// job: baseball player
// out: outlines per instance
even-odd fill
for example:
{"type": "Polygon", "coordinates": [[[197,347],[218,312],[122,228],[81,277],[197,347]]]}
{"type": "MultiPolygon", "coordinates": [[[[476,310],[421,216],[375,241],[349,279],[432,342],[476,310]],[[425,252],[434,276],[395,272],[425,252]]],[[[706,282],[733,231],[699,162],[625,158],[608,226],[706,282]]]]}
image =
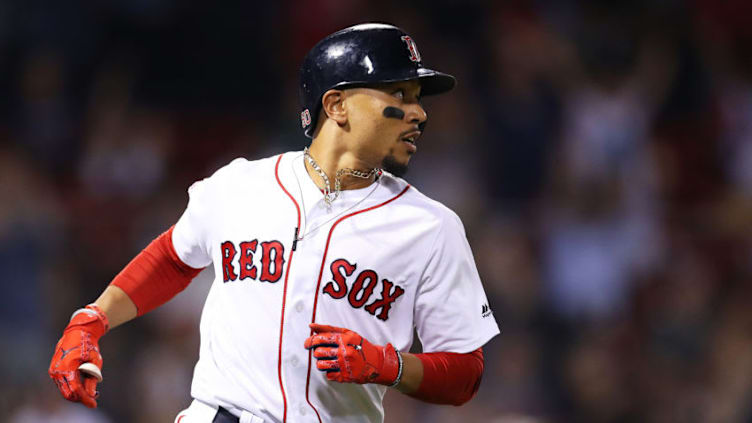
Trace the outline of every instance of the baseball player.
{"type": "Polygon", "coordinates": [[[239,158],[189,188],[189,204],[178,222],[157,238],[123,269],[95,302],[75,312],[56,347],[48,372],[66,398],[96,408],[102,361],[97,340],[110,329],[156,308],[185,288],[200,270],[212,264],[216,275],[204,307],[200,325],[201,345],[191,388],[192,404],[177,415],[175,422],[383,422],[382,398],[389,387],[421,400],[443,404],[464,404],[477,392],[483,369],[482,346],[500,332],[486,299],[460,219],[450,209],[430,199],[399,177],[405,172],[427,121],[420,97],[447,92],[455,86],[455,77],[424,67],[414,39],[392,25],[368,23],[347,28],[324,38],[307,55],[301,69],[302,130],[312,141],[309,148],[254,161],[239,158]],[[423,354],[409,354],[415,328],[423,346],[423,354]]]}

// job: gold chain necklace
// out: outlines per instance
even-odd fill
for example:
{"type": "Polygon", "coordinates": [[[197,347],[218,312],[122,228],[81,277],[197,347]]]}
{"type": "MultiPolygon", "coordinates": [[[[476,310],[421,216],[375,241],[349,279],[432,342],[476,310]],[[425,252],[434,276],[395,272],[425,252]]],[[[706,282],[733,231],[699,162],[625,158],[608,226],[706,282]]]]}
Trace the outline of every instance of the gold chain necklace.
{"type": "Polygon", "coordinates": [[[362,171],[349,168],[338,169],[335,176],[335,187],[334,192],[332,192],[329,178],[309,153],[308,147],[304,147],[304,157],[317,174],[320,176],[324,183],[324,200],[328,207],[331,207],[332,203],[339,195],[341,191],[341,179],[343,175],[348,175],[364,179],[370,179],[376,175],[381,174],[381,168],[374,168],[367,172],[362,171]]]}

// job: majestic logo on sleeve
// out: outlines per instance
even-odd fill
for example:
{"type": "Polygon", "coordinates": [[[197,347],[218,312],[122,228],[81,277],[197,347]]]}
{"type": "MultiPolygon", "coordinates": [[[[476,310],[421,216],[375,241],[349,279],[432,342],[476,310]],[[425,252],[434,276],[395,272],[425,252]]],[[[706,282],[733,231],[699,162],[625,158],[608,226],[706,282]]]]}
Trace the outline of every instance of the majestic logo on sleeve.
{"type": "Polygon", "coordinates": [[[481,310],[481,314],[483,318],[489,317],[492,313],[492,312],[488,304],[486,303],[482,305],[481,310]]]}
{"type": "Polygon", "coordinates": [[[345,259],[341,258],[332,262],[330,268],[333,280],[328,282],[323,288],[323,292],[335,299],[343,299],[347,296],[347,300],[352,307],[358,309],[362,308],[369,313],[384,321],[388,320],[391,307],[395,300],[405,292],[403,288],[386,279],[380,279],[378,275],[374,270],[368,269],[362,271],[352,280],[352,276],[357,268],[357,264],[352,264],[345,259]],[[374,301],[367,304],[373,296],[374,301]],[[353,281],[349,284],[348,279],[353,281]]]}
{"type": "Polygon", "coordinates": [[[279,281],[283,273],[284,257],[284,248],[281,242],[277,241],[258,242],[258,240],[239,242],[238,249],[232,241],[225,241],[221,245],[223,282],[250,279],[273,283],[279,281]],[[254,260],[260,244],[261,249],[259,257],[254,260]],[[240,256],[235,260],[236,255],[240,256]]]}
{"type": "Polygon", "coordinates": [[[410,55],[410,60],[414,62],[421,62],[421,56],[418,51],[417,46],[413,39],[409,36],[401,36],[401,40],[405,42],[409,51],[410,55]]]}

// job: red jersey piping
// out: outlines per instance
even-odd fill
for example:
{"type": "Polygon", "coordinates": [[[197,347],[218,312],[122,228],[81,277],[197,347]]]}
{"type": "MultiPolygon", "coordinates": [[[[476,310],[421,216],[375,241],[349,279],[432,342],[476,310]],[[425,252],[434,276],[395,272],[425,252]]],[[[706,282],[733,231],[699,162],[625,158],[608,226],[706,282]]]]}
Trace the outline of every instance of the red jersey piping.
{"type": "MultiPolygon", "coordinates": [[[[278,376],[280,388],[282,394],[284,407],[283,414],[283,422],[286,422],[286,415],[287,409],[286,396],[282,380],[281,370],[282,358],[282,344],[284,324],[284,318],[286,299],[286,292],[294,250],[291,248],[284,280],[281,317],[280,322],[280,332],[278,350],[278,376]]],[[[280,187],[291,200],[295,206],[297,213],[297,224],[296,228],[300,228],[300,209],[298,204],[294,198],[286,189],[279,178],[278,170],[283,154],[280,154],[275,166],[275,177],[280,187]]]]}

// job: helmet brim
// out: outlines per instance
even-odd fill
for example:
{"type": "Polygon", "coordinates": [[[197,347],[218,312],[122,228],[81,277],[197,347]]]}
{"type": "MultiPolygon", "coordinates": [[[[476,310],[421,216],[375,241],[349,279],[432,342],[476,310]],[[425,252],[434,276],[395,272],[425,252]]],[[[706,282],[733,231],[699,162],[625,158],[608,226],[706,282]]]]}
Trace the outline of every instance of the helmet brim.
{"type": "Polygon", "coordinates": [[[342,82],[329,89],[343,89],[363,87],[372,87],[380,85],[413,80],[418,80],[421,86],[421,96],[442,94],[448,92],[456,86],[456,80],[454,76],[441,72],[430,69],[422,68],[417,69],[417,77],[414,73],[390,79],[385,79],[377,81],[352,81],[342,82]]]}
{"type": "Polygon", "coordinates": [[[451,75],[430,69],[422,68],[418,68],[418,79],[421,85],[421,96],[435,95],[447,92],[453,89],[456,85],[456,79],[451,75]]]}

